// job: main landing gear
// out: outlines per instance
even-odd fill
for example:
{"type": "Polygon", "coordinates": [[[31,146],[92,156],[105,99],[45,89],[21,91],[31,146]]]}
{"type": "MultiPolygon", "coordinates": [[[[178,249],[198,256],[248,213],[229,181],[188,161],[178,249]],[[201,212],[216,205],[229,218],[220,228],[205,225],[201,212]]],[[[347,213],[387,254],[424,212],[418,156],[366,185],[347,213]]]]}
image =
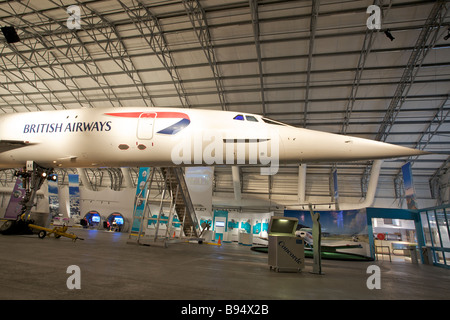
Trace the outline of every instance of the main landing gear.
{"type": "Polygon", "coordinates": [[[56,176],[54,173],[53,168],[44,168],[31,161],[27,161],[26,166],[24,169],[15,172],[15,176],[22,178],[22,186],[25,191],[25,196],[21,202],[22,206],[21,211],[16,220],[9,220],[2,225],[0,229],[0,233],[5,234],[27,234],[32,233],[28,225],[33,222],[30,218],[31,209],[34,205],[37,192],[41,187],[45,180],[55,180],[56,176]]]}

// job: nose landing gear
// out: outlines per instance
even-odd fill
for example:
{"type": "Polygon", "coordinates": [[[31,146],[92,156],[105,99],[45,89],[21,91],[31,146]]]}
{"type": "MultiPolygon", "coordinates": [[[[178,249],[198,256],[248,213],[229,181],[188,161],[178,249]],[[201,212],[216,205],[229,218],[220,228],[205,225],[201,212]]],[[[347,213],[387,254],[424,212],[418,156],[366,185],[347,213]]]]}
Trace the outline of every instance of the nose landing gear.
{"type": "Polygon", "coordinates": [[[53,168],[44,168],[38,165],[32,161],[27,161],[26,167],[24,171],[17,171],[15,176],[22,178],[23,187],[25,190],[25,196],[22,202],[22,212],[23,218],[26,222],[29,218],[32,207],[33,207],[37,192],[41,187],[45,180],[54,178],[55,176],[53,173],[53,168]]]}

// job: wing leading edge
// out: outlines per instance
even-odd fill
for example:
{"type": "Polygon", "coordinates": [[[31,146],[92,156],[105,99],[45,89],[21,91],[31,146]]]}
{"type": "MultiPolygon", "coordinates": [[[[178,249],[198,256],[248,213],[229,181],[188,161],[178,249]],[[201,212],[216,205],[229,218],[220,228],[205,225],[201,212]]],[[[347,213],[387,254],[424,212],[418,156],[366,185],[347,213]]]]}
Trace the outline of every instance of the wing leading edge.
{"type": "Polygon", "coordinates": [[[13,140],[0,140],[0,153],[16,149],[32,145],[35,143],[30,143],[29,141],[13,140]]]}

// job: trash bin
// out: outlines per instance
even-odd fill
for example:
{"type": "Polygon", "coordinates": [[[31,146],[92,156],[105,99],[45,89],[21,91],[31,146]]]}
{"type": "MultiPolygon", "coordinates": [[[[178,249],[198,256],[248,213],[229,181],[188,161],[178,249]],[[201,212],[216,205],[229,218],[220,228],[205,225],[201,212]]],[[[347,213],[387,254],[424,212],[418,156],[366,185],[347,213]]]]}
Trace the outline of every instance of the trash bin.
{"type": "Polygon", "coordinates": [[[305,258],[304,251],[304,240],[300,238],[292,236],[269,236],[268,257],[268,263],[271,270],[273,269],[278,272],[282,271],[289,272],[300,272],[304,267],[305,263],[304,258],[305,258]]]}

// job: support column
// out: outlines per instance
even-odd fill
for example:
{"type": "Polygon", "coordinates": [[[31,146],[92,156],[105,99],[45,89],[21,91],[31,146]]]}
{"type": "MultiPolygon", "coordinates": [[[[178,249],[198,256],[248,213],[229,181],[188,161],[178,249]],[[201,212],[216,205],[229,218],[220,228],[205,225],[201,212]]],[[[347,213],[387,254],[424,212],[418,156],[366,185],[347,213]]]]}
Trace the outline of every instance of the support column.
{"type": "Polygon", "coordinates": [[[129,168],[121,168],[121,169],[123,176],[126,188],[131,188],[133,187],[133,183],[131,177],[130,171],[129,168]]]}
{"type": "Polygon", "coordinates": [[[307,165],[305,164],[301,164],[299,165],[298,182],[298,198],[299,204],[304,204],[306,201],[306,175],[307,165]]]}
{"type": "Polygon", "coordinates": [[[80,177],[80,179],[85,189],[86,188],[88,190],[92,190],[92,186],[86,172],[86,169],[82,168],[77,168],[77,171],[80,177]]]}
{"type": "Polygon", "coordinates": [[[241,195],[241,189],[240,174],[240,170],[238,166],[232,166],[232,175],[234,192],[235,200],[241,200],[242,196],[241,195]]]}

